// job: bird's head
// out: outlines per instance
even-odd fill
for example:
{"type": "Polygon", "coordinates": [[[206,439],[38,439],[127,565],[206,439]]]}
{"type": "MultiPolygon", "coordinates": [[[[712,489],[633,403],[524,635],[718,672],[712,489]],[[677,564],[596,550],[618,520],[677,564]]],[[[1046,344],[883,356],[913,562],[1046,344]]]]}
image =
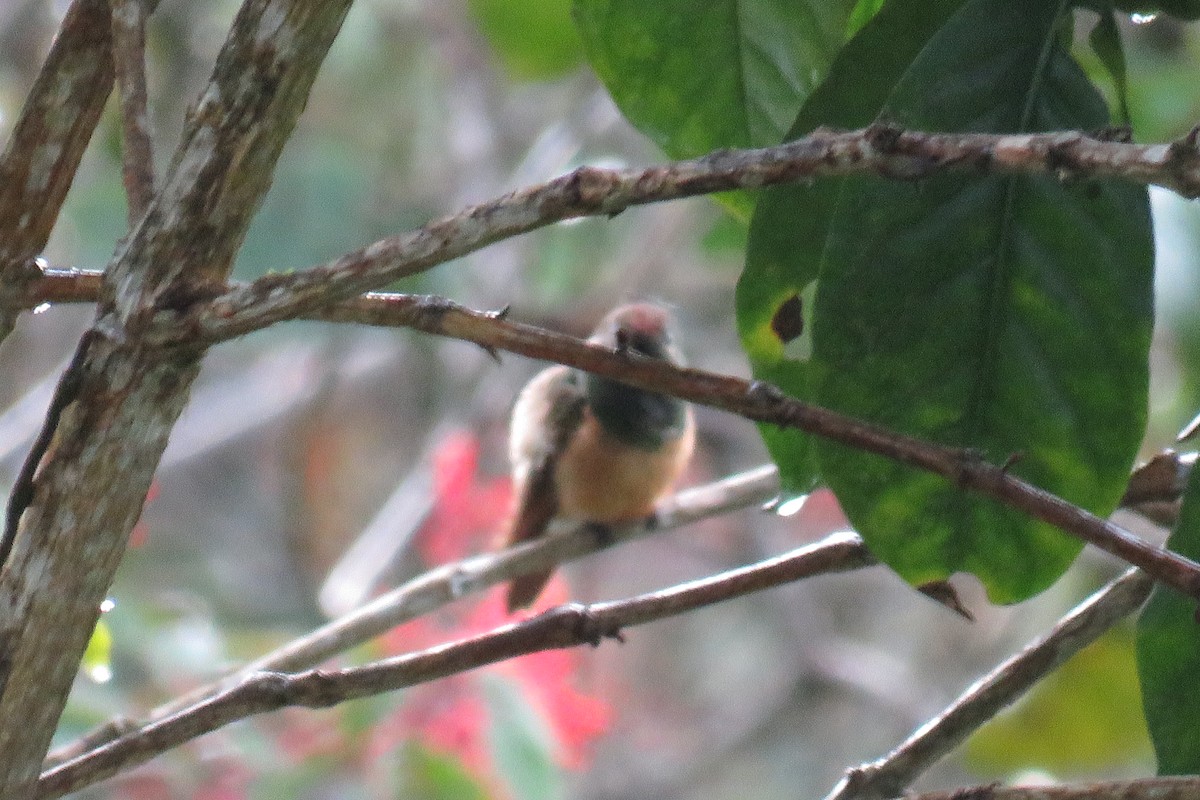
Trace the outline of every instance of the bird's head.
{"type": "MultiPolygon", "coordinates": [[[[647,449],[655,449],[667,441],[682,435],[686,427],[686,408],[683,402],[671,397],[631,387],[611,379],[589,374],[585,378],[585,396],[593,413],[607,431],[619,440],[647,449]]],[[[606,315],[589,341],[622,351],[679,364],[683,363],[682,355],[673,343],[670,332],[671,320],[667,310],[651,303],[640,302],[620,306],[606,315]]]]}
{"type": "Polygon", "coordinates": [[[601,321],[590,340],[611,347],[619,351],[634,352],[647,357],[682,363],[682,356],[672,339],[670,314],[664,309],[652,303],[640,302],[619,306],[607,314],[601,321]]]}

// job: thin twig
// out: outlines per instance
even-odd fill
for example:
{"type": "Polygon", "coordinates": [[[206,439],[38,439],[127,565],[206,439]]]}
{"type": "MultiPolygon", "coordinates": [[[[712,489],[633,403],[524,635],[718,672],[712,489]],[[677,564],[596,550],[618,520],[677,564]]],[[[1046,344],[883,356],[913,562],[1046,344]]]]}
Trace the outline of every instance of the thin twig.
{"type": "Polygon", "coordinates": [[[1200,796],[1200,776],[1165,776],[1159,777],[1050,786],[1010,786],[988,785],[961,788],[953,790],[904,794],[904,800],[1194,800],[1200,796]]]}
{"type": "Polygon", "coordinates": [[[882,759],[850,770],[825,800],[882,800],[900,795],[915,778],[962,743],[977,729],[1073,655],[1088,645],[1119,621],[1142,605],[1153,586],[1151,579],[1139,570],[1129,570],[1072,610],[1051,631],[1028,645],[1019,653],[1004,662],[969,688],[942,713],[922,725],[903,743],[882,759]]]}
{"type": "Polygon", "coordinates": [[[131,230],[144,215],[153,196],[155,183],[152,140],[149,128],[145,63],[145,32],[146,10],[140,0],[109,0],[112,18],[113,62],[120,97],[123,143],[123,178],[128,204],[128,224],[131,230]]]}
{"type": "Polygon", "coordinates": [[[41,264],[36,261],[45,247],[112,86],[111,43],[106,0],[75,0],[65,15],[53,45],[13,127],[0,160],[0,341],[10,333],[18,315],[13,303],[37,277],[41,264]]]}
{"type": "Polygon", "coordinates": [[[361,607],[253,661],[217,682],[202,686],[148,713],[142,721],[114,720],[52,753],[46,761],[47,768],[100,746],[123,732],[146,726],[240,683],[249,675],[263,671],[291,671],[308,668],[371,639],[400,624],[468,595],[529,572],[547,568],[623,542],[739,509],[762,505],[778,492],[778,473],[773,466],[762,466],[707,485],[682,491],[658,509],[653,524],[621,526],[598,538],[592,525],[555,526],[547,537],[496,553],[481,555],[433,569],[361,607]]]}
{"type": "Polygon", "coordinates": [[[324,707],[449,676],[530,653],[588,644],[596,646],[605,638],[620,638],[622,629],[679,614],[739,596],[819,574],[854,569],[874,563],[859,538],[852,534],[836,534],[817,544],[740,569],[626,600],[589,605],[565,604],[527,620],[452,643],[358,667],[329,671],[312,670],[299,673],[257,672],[235,686],[178,713],[131,732],[79,758],[49,770],[39,779],[37,798],[56,797],[94,783],[231,722],[287,706],[324,707]]]}

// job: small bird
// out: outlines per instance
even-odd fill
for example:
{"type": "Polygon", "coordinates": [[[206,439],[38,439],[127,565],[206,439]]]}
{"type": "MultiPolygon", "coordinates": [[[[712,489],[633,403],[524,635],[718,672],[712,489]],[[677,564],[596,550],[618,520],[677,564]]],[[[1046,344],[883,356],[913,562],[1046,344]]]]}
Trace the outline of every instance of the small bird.
{"type": "MultiPolygon", "coordinates": [[[[510,545],[542,536],[553,517],[564,516],[601,524],[629,522],[651,516],[657,503],[681,476],[694,448],[695,425],[691,407],[678,399],[624,385],[616,381],[559,365],[542,370],[521,392],[513,410],[509,441],[516,507],[505,542],[510,545]]],[[[622,351],[681,364],[682,356],[670,339],[668,312],[652,303],[623,304],[606,315],[589,340],[622,351]]],[[[509,612],[531,605],[552,575],[549,570],[517,577],[509,587],[507,602],[509,612]]]]}

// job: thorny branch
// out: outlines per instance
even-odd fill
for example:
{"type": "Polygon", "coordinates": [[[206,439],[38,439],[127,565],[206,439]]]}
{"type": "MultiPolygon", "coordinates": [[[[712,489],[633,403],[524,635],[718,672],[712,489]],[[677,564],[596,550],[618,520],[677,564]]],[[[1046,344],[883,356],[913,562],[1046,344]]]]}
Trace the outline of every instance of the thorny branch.
{"type": "Polygon", "coordinates": [[[732,598],[815,575],[858,568],[873,562],[859,538],[852,534],[836,534],[823,541],[753,565],[626,600],[588,605],[569,604],[553,608],[535,617],[459,641],[357,667],[331,671],[313,670],[299,673],[255,672],[242,682],[179,712],[122,736],[85,755],[46,771],[38,783],[37,798],[53,798],[88,785],[236,720],[288,706],[323,707],[440,678],[531,653],[586,644],[597,646],[605,638],[620,638],[622,629],[686,612],[732,598]]]}

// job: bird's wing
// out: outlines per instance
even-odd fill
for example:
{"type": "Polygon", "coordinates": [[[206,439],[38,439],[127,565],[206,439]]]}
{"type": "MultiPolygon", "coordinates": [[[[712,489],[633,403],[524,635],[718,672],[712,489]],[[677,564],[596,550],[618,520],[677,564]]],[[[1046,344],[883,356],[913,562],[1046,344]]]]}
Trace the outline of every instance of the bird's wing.
{"type": "Polygon", "coordinates": [[[562,366],[554,366],[539,373],[521,393],[514,409],[510,440],[510,456],[513,463],[517,506],[506,541],[513,544],[539,536],[558,511],[558,498],[555,483],[555,470],[558,459],[582,421],[585,402],[582,387],[574,371],[562,366]]]}

